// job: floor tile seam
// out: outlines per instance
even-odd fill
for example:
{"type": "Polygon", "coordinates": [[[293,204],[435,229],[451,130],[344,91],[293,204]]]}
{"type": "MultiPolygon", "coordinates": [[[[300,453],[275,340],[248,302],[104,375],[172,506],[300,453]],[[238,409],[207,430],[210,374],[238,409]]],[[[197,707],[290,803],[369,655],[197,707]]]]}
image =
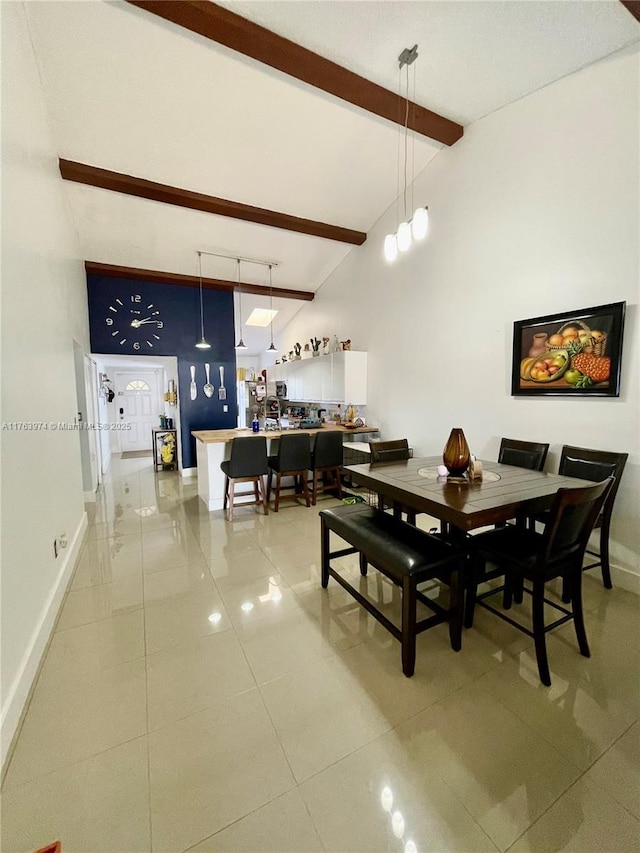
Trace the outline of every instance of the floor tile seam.
{"type": "MultiPolygon", "coordinates": [[[[594,768],[596,764],[610,752],[622,738],[626,736],[632,728],[640,722],[640,718],[636,718],[600,755],[596,757],[588,767],[584,771],[582,775],[585,776],[594,768]]],[[[617,804],[621,806],[633,817],[640,823],[640,817],[632,812],[622,801],[618,799],[614,792],[618,790],[615,786],[612,790],[598,782],[590,780],[584,780],[596,787],[601,787],[617,804]]]]}
{"type": "MultiPolygon", "coordinates": [[[[623,806],[617,802],[607,791],[600,786],[585,780],[584,777],[587,771],[584,771],[563,790],[558,794],[550,805],[531,823],[519,834],[503,853],[508,853],[523,836],[532,829],[547,815],[560,799],[564,796],[580,782],[586,784],[595,789],[602,789],[601,791],[618,805],[623,806]]],[[[640,820],[631,815],[639,825],[640,825],[640,820]]]]}
{"type": "MultiPolygon", "coordinates": [[[[382,730],[371,734],[355,748],[338,757],[321,769],[312,773],[304,778],[300,778],[294,773],[294,778],[298,787],[303,785],[318,775],[329,769],[344,760],[348,759],[362,749],[369,747],[379,739],[391,735],[398,726],[390,724],[386,717],[384,722],[389,725],[382,730]]],[[[380,716],[384,716],[381,712],[380,716]]]]}
{"type": "Polygon", "coordinates": [[[353,754],[364,747],[370,745],[374,740],[387,734],[392,731],[392,727],[373,735],[357,748],[337,758],[325,767],[318,771],[303,779],[298,779],[289,759],[287,752],[278,732],[277,728],[262,692],[262,687],[266,686],[287,677],[290,673],[286,673],[257,686],[261,700],[270,722],[272,728],[288,767],[295,782],[295,787],[299,788],[303,784],[324,771],[353,754]]]}
{"type": "Polygon", "coordinates": [[[277,795],[267,802],[250,810],[246,814],[234,819],[229,823],[207,836],[180,850],[179,853],[187,853],[206,841],[211,839],[228,829],[240,823],[247,818],[274,802],[281,797],[293,790],[297,789],[298,786],[294,784],[293,787],[282,793],[277,795]]]}
{"type": "MultiPolygon", "coordinates": [[[[94,619],[92,619],[57,630],[55,633],[61,633],[71,628],[78,628],[97,623],[106,621],[116,616],[123,615],[129,613],[137,612],[145,607],[143,604],[129,606],[124,610],[94,619]]],[[[73,591],[82,591],[85,589],[91,589],[96,587],[88,587],[73,591]]]]}
{"type": "Polygon", "coordinates": [[[459,807],[467,814],[474,824],[483,834],[495,849],[496,853],[501,853],[501,849],[499,845],[491,836],[470,810],[465,803],[452,788],[444,776],[440,775],[439,780],[440,784],[444,786],[449,792],[453,799],[457,802],[459,807]]]}
{"type": "Polygon", "coordinates": [[[224,697],[214,699],[198,708],[186,712],[172,718],[152,727],[148,727],[146,733],[150,736],[156,736],[164,729],[189,719],[203,713],[214,709],[249,693],[256,688],[255,684],[253,687],[249,687],[232,694],[226,695],[224,697]]]}
{"type": "Polygon", "coordinates": [[[308,804],[301,792],[300,786],[300,784],[296,787],[306,813],[310,821],[321,848],[324,853],[328,853],[325,845],[322,839],[319,828],[311,812],[308,804]]]}
{"type": "Polygon", "coordinates": [[[146,656],[147,660],[151,659],[182,646],[189,646],[207,639],[220,636],[229,632],[233,626],[231,625],[227,628],[221,629],[210,633],[196,636],[186,640],[180,639],[158,649],[146,652],[146,656]]]}
{"type": "MultiPolygon", "coordinates": [[[[584,771],[574,760],[566,755],[556,744],[549,740],[543,731],[535,728],[516,711],[511,708],[491,691],[483,684],[476,685],[486,694],[490,697],[493,702],[497,702],[508,714],[516,718],[521,725],[525,726],[527,731],[531,737],[537,740],[542,740],[547,747],[558,757],[568,764],[569,768],[582,775],[584,771]]],[[[466,685],[458,689],[464,689],[470,683],[474,683],[483,678],[486,673],[482,673],[466,685]]],[[[498,668],[494,668],[486,672],[493,672],[498,668]]]]}
{"type": "Polygon", "coordinates": [[[37,781],[46,779],[58,773],[69,771],[82,763],[90,761],[111,751],[122,747],[142,738],[148,738],[149,733],[145,731],[108,746],[95,752],[90,753],[69,763],[65,763],[41,773],[37,774],[31,778],[17,785],[7,788],[3,785],[3,793],[18,792],[23,788],[33,784],[37,781]]]}

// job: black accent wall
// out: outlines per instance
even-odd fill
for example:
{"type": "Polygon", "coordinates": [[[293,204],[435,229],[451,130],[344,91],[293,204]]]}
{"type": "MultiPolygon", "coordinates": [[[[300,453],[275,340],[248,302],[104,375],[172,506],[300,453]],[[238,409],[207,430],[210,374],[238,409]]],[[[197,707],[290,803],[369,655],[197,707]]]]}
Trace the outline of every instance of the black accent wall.
{"type": "Polygon", "coordinates": [[[235,428],[237,421],[236,391],[235,387],[236,365],[234,342],[234,312],[233,293],[224,291],[203,290],[205,337],[212,347],[208,350],[197,350],[194,345],[200,337],[200,296],[197,288],[88,274],[87,279],[91,351],[97,354],[147,356],[176,356],[178,365],[178,387],[183,467],[196,466],[195,440],[191,435],[191,430],[235,428]],[[215,388],[214,398],[204,396],[205,363],[211,364],[211,381],[215,388]],[[220,364],[225,368],[226,401],[219,401],[218,396],[220,364]],[[190,398],[190,365],[196,365],[197,397],[193,402],[190,398]],[[130,326],[133,319],[144,321],[137,330],[130,326]],[[230,408],[226,414],[222,410],[225,403],[230,408]]]}

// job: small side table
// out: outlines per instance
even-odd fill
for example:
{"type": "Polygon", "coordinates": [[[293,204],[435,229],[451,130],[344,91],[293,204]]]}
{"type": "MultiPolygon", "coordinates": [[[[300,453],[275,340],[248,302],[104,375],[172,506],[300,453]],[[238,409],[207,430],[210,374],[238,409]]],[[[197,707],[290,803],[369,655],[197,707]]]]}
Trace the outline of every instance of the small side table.
{"type": "Polygon", "coordinates": [[[155,471],[164,470],[177,470],[178,463],[177,460],[177,429],[152,428],[152,449],[155,471]],[[162,449],[165,445],[168,437],[173,436],[173,458],[171,462],[165,462],[162,457],[162,449]]]}

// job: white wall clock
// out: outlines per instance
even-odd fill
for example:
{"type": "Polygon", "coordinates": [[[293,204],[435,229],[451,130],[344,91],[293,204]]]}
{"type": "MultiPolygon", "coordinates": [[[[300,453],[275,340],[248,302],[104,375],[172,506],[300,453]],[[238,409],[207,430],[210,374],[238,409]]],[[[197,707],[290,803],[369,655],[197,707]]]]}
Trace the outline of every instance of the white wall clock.
{"type": "Polygon", "coordinates": [[[147,304],[140,294],[131,294],[130,296],[116,297],[109,306],[105,322],[113,341],[118,344],[124,350],[136,353],[144,351],[149,352],[159,343],[164,326],[159,309],[153,303],[147,304]]]}

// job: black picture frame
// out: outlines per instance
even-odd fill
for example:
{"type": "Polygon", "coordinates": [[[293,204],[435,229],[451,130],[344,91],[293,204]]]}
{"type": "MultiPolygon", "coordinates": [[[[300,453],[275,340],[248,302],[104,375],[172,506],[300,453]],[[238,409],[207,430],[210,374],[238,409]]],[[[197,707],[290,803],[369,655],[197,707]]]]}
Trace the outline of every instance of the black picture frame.
{"type": "Polygon", "coordinates": [[[512,362],[512,396],[546,396],[553,395],[581,397],[588,396],[618,397],[620,393],[620,380],[624,322],[626,302],[618,302],[605,305],[531,318],[514,322],[512,362]]]}

